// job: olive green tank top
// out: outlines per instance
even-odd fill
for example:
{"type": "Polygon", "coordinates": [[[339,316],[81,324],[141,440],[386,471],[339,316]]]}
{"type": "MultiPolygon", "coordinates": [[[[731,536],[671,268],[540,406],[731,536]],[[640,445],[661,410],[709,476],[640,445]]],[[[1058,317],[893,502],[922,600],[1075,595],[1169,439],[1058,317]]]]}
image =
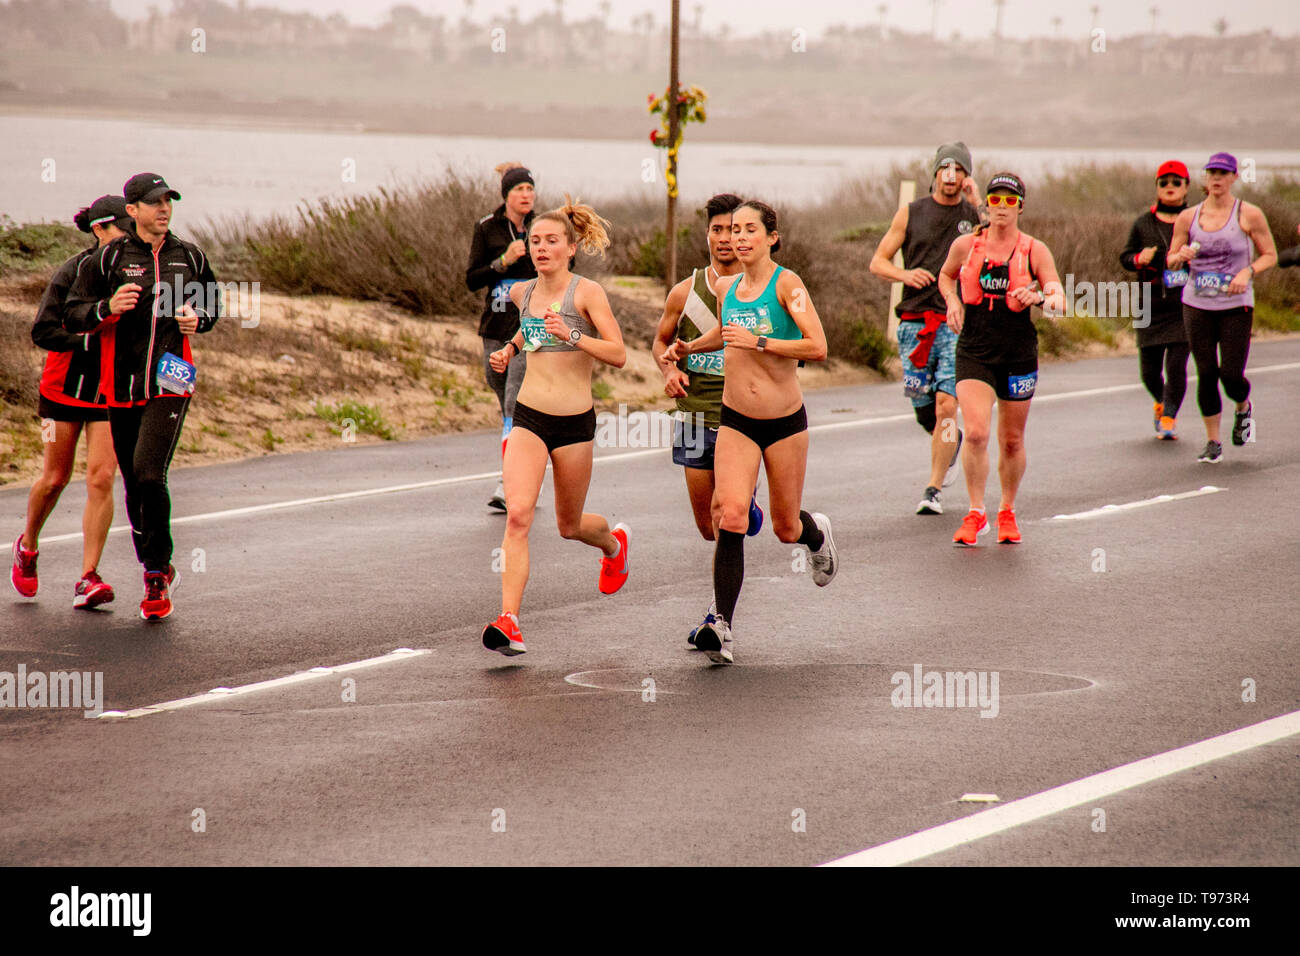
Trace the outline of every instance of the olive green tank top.
{"type": "MultiPolygon", "coordinates": [[[[679,413],[702,416],[703,425],[712,428],[719,428],[721,404],[724,384],[723,348],[715,351],[691,354],[678,362],[678,367],[688,375],[687,396],[676,398],[676,406],[679,413]]],[[[707,270],[695,269],[686,304],[678,321],[677,336],[684,341],[691,341],[708,332],[718,324],[716,312],[717,300],[707,282],[707,270]]]]}

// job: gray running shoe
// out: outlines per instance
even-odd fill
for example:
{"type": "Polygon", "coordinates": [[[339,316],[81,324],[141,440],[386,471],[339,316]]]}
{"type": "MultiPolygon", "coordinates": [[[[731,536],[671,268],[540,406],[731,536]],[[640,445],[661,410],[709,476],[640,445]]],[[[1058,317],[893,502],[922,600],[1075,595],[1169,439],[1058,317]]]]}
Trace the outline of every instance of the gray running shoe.
{"type": "Polygon", "coordinates": [[[940,490],[932,486],[927,486],[924,492],[923,497],[915,512],[919,515],[941,515],[943,511],[942,505],[940,499],[940,490]]]}
{"type": "Polygon", "coordinates": [[[715,614],[714,620],[702,624],[695,634],[695,644],[714,664],[726,664],[735,663],[732,651],[733,643],[730,627],[724,618],[715,614]]]}
{"type": "Polygon", "coordinates": [[[1212,441],[1207,441],[1205,448],[1199,457],[1197,462],[1210,463],[1219,463],[1222,459],[1222,446],[1220,442],[1212,441]]]}
{"type": "Polygon", "coordinates": [[[810,553],[810,561],[814,583],[821,587],[826,587],[838,572],[838,553],[834,542],[829,518],[821,513],[812,513],[812,518],[824,535],[823,544],[818,551],[810,553]]]}

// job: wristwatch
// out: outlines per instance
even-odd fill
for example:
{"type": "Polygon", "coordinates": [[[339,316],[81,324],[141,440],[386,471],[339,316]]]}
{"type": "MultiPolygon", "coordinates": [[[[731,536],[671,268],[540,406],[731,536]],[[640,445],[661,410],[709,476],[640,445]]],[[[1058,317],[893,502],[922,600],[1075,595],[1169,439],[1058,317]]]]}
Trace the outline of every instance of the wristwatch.
{"type": "Polygon", "coordinates": [[[572,329],[568,337],[568,341],[570,345],[576,346],[582,335],[581,331],[576,329],[572,329]]]}
{"type": "Polygon", "coordinates": [[[757,350],[761,352],[765,350],[767,343],[767,336],[760,335],[757,339],[757,350]]]}

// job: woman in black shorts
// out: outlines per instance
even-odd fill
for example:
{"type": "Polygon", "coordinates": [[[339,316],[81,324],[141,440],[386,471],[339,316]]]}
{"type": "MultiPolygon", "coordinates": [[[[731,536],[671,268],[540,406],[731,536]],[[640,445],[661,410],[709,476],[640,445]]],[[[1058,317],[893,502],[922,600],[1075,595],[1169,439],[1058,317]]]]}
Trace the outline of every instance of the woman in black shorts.
{"type": "Polygon", "coordinates": [[[965,419],[963,462],[971,509],[953,538],[954,545],[971,547],[988,528],[984,500],[992,408],[997,402],[1001,499],[998,517],[998,543],[1019,543],[1021,539],[1014,512],[1016,494],[1027,464],[1024,442],[1025,425],[1038,377],[1037,338],[1030,307],[1041,304],[1049,314],[1060,314],[1064,307],[1064,293],[1051,252],[1042,242],[1019,231],[1019,219],[1024,205],[1025,187],[1019,176],[1004,172],[993,175],[987,189],[988,225],[953,242],[939,279],[950,328],[959,334],[956,355],[957,400],[965,419]]]}
{"type": "Polygon", "coordinates": [[[115,592],[98,575],[97,568],[113,516],[113,490],[115,459],[105,399],[100,392],[100,346],[96,334],[74,335],[63,330],[63,313],[66,296],[85,258],[132,227],[122,196],[105,195],[77,213],[73,220],[81,231],[94,234],[96,243],[69,259],[56,271],[42,298],[32,332],[33,343],[48,351],[40,384],[38,408],[44,440],[43,470],[29,494],[25,530],[14,543],[11,582],[22,596],[35,597],[38,587],[37,564],[40,531],[69,481],[74,468],[78,439],[85,432],[87,449],[86,504],[83,516],[83,572],[74,590],[74,607],[88,609],[113,601],[115,592]]]}
{"type": "Polygon", "coordinates": [[[590,207],[567,200],[564,208],[537,215],[529,225],[528,248],[538,278],[515,284],[508,291],[520,315],[520,329],[489,359],[492,369],[501,373],[521,350],[531,353],[516,403],[512,428],[506,442],[503,472],[507,514],[503,543],[502,612],[482,633],[483,646],[508,656],[525,653],[518,616],[529,573],[528,536],[548,459],[553,469],[557,526],[562,537],[579,540],[604,552],[597,589],[608,595],[620,589],[628,577],[628,527],[621,523],[611,531],[603,515],[583,512],[593,464],[595,417],[590,384],[596,360],[620,369],[626,363],[626,348],[602,286],[572,273],[569,265],[580,244],[584,252],[603,254],[609,243],[604,222],[590,207]]]}

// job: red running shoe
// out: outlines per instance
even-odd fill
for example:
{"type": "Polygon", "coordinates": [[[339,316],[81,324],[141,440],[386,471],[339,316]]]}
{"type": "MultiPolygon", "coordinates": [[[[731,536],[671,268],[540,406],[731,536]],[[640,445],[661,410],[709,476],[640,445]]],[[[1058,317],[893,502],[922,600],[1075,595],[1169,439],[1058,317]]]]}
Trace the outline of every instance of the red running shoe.
{"type": "Polygon", "coordinates": [[[998,512],[998,532],[997,539],[998,543],[1021,543],[1021,537],[1013,509],[1003,509],[998,512]]]}
{"type": "Polygon", "coordinates": [[[496,651],[506,656],[516,656],[526,652],[516,615],[509,613],[502,613],[494,622],[485,627],[482,637],[482,642],[485,648],[496,651]]]}
{"type": "Polygon", "coordinates": [[[151,572],[147,571],[144,575],[145,594],[140,606],[142,620],[160,620],[170,615],[173,609],[168,589],[168,581],[165,573],[156,571],[151,572]]]}
{"type": "Polygon", "coordinates": [[[115,596],[112,588],[101,579],[96,569],[92,569],[77,583],[74,593],[74,608],[81,609],[91,609],[113,601],[115,596]]]}
{"type": "Polygon", "coordinates": [[[37,564],[38,552],[28,550],[22,546],[23,533],[20,533],[13,546],[13,559],[11,573],[11,582],[19,594],[25,597],[34,597],[38,589],[37,564]]]}
{"type": "Polygon", "coordinates": [[[971,510],[964,519],[962,525],[954,535],[953,540],[954,545],[969,547],[974,547],[978,536],[987,532],[989,527],[986,515],[984,513],[971,510]]]}
{"type": "Polygon", "coordinates": [[[620,523],[613,529],[612,534],[620,544],[620,551],[612,558],[602,556],[598,587],[602,594],[612,594],[618,591],[626,581],[630,567],[628,549],[628,541],[630,529],[626,524],[620,523]]]}

